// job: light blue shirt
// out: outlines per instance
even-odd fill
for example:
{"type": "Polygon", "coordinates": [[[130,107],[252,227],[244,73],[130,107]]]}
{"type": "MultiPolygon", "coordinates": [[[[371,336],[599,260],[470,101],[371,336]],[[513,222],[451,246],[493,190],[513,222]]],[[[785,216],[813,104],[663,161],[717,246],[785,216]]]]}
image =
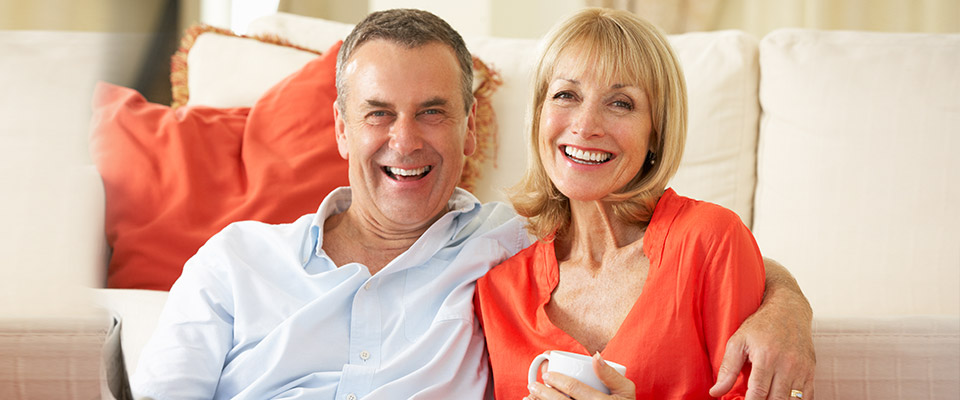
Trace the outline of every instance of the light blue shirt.
{"type": "Polygon", "coordinates": [[[412,246],[373,276],[363,264],[351,263],[337,267],[322,249],[323,224],[327,217],[345,211],[350,205],[350,188],[341,188],[326,196],[317,213],[306,215],[291,224],[272,225],[249,221],[234,223],[210,239],[185,265],[182,276],[174,284],[153,336],[145,347],[131,384],[135,396],[161,399],[284,398],[336,399],[481,398],[486,390],[488,368],[484,353],[484,341],[473,311],[474,282],[492,267],[530,244],[521,221],[508,206],[497,203],[482,205],[468,192],[457,189],[448,205],[451,211],[440,218],[412,246]]]}

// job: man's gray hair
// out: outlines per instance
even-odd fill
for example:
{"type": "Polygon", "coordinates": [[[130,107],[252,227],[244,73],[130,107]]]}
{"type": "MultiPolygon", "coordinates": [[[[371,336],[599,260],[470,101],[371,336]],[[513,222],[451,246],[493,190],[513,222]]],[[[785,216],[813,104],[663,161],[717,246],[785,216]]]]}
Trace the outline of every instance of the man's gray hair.
{"type": "Polygon", "coordinates": [[[337,103],[341,112],[345,112],[342,99],[346,99],[348,89],[345,83],[344,68],[356,49],[369,40],[383,39],[393,42],[411,49],[435,42],[447,45],[453,50],[460,65],[462,94],[466,111],[469,112],[473,102],[472,88],[473,84],[472,58],[462,38],[446,21],[427,11],[411,9],[394,9],[371,13],[354,28],[344,41],[339,51],[336,66],[336,86],[338,98],[337,103]]]}

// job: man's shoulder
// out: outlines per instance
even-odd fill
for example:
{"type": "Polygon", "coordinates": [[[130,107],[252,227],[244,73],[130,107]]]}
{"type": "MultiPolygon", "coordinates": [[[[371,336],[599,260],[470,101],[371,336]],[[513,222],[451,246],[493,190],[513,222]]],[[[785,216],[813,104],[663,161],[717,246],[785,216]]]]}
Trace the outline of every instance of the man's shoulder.
{"type": "Polygon", "coordinates": [[[260,251],[265,247],[282,247],[299,248],[315,221],[315,214],[306,214],[291,222],[274,224],[251,220],[239,221],[231,223],[208,240],[201,248],[197,254],[230,252],[237,253],[255,252],[260,251]]]}
{"type": "MultiPolygon", "coordinates": [[[[481,236],[498,229],[511,229],[515,228],[520,218],[510,206],[500,202],[490,202],[479,205],[476,211],[463,214],[461,222],[464,226],[457,234],[457,238],[463,238],[481,236]]],[[[518,226],[522,227],[522,223],[518,226]]]]}

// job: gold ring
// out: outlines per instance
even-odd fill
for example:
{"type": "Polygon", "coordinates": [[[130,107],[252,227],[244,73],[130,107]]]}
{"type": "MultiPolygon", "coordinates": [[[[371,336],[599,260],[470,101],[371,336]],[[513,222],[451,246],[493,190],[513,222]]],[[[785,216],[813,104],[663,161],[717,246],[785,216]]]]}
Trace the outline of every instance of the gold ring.
{"type": "Polygon", "coordinates": [[[794,398],[801,399],[803,398],[803,392],[799,390],[791,390],[790,394],[790,398],[794,398]]]}

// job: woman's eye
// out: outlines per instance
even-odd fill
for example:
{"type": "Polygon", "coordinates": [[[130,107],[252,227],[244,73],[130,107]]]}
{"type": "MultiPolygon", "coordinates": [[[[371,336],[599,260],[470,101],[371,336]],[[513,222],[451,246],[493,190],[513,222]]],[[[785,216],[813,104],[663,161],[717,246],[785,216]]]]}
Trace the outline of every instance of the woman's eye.
{"type": "Polygon", "coordinates": [[[574,97],[572,93],[564,91],[556,93],[553,97],[553,99],[573,99],[574,97]]]}
{"type": "Polygon", "coordinates": [[[614,107],[622,108],[627,110],[631,110],[633,109],[633,105],[629,102],[621,100],[618,100],[613,102],[614,107]]]}

